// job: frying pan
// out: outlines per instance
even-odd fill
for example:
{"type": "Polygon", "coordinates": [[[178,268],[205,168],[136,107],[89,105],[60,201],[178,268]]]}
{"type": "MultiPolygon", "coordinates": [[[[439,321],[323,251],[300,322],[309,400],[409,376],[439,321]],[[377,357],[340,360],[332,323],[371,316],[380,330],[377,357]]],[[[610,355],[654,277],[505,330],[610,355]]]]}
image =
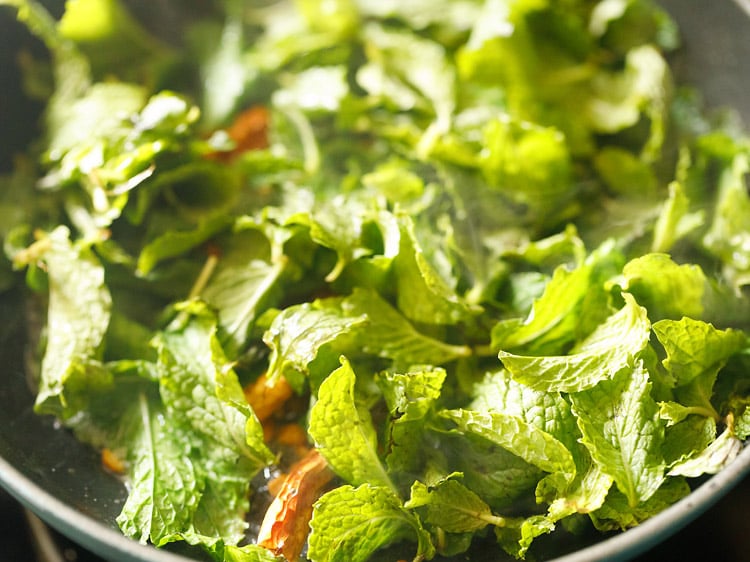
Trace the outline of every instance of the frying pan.
{"type": "MultiPolygon", "coordinates": [[[[106,559],[119,562],[183,562],[206,559],[200,551],[181,549],[160,550],[139,544],[122,536],[115,522],[127,492],[118,479],[103,470],[96,453],[56,426],[54,420],[34,414],[32,410],[33,398],[28,386],[24,358],[27,336],[27,320],[20,289],[0,293],[0,478],[0,484],[45,522],[87,549],[106,559]]],[[[676,73],[681,80],[699,86],[709,107],[732,106],[750,124],[750,26],[750,0],[664,0],[660,3],[673,15],[682,31],[684,44],[675,61],[676,73]]],[[[701,482],[689,496],[641,525],[624,533],[607,536],[566,537],[554,547],[569,553],[557,558],[555,562],[621,561],[631,559],[672,535],[710,508],[750,473],[750,447],[746,447],[736,460],[718,474],[701,482]]],[[[13,54],[21,44],[35,48],[34,44],[16,22],[12,11],[0,9],[0,130],[3,137],[0,147],[0,165],[7,170],[12,152],[22,149],[35,133],[32,123],[39,108],[20,95],[13,54]]]]}

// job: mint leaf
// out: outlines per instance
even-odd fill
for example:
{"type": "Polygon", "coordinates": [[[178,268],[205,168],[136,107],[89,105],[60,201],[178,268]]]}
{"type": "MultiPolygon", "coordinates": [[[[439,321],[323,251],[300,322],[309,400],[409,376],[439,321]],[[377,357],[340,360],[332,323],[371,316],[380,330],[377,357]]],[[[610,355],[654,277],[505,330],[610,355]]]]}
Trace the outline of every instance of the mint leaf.
{"type": "Polygon", "coordinates": [[[309,366],[318,355],[320,348],[335,341],[358,326],[366,323],[367,319],[363,314],[357,317],[333,313],[325,307],[316,306],[316,302],[287,307],[277,315],[263,337],[264,342],[271,348],[271,356],[269,360],[268,376],[271,381],[282,375],[301,388],[300,375],[304,376],[309,373],[309,366]]]}
{"type": "Polygon", "coordinates": [[[733,286],[737,287],[748,283],[748,271],[750,271],[750,235],[747,228],[747,218],[750,214],[750,197],[747,192],[746,175],[750,166],[747,153],[743,151],[738,153],[731,159],[731,164],[723,169],[720,174],[718,199],[711,221],[709,231],[704,235],[703,243],[710,252],[719,257],[728,269],[727,271],[733,286]]]}
{"type": "Polygon", "coordinates": [[[655,492],[648,500],[635,506],[630,505],[626,496],[616,488],[612,489],[605,503],[601,508],[590,515],[595,527],[601,531],[622,531],[635,526],[664,510],[690,493],[690,487],[683,478],[669,478],[655,492]]]}
{"type": "Polygon", "coordinates": [[[581,302],[590,289],[590,279],[592,266],[589,261],[571,271],[565,266],[557,267],[545,288],[543,295],[535,301],[527,318],[520,326],[508,326],[514,320],[505,320],[494,327],[492,333],[492,348],[508,350],[520,347],[531,353],[545,352],[549,350],[560,352],[564,346],[575,338],[578,324],[578,310],[581,302]]]}
{"type": "Polygon", "coordinates": [[[356,377],[349,362],[342,356],[341,366],[329,375],[320,386],[318,393],[318,399],[310,410],[309,426],[308,431],[316,446],[335,472],[342,478],[355,486],[368,483],[388,489],[395,494],[395,489],[381,462],[378,452],[377,436],[368,412],[357,404],[355,390],[356,377]]]}
{"type": "Polygon", "coordinates": [[[730,428],[727,428],[707,447],[698,453],[673,465],[669,472],[669,476],[682,476],[694,478],[706,474],[715,474],[735,458],[743,449],[742,443],[730,428]]]}
{"type": "Polygon", "coordinates": [[[584,444],[602,471],[612,476],[618,488],[626,497],[631,508],[651,497],[663,482],[665,465],[661,454],[664,432],[656,402],[649,396],[651,385],[647,372],[640,362],[632,368],[625,368],[609,380],[604,380],[591,389],[570,395],[573,411],[578,418],[584,444]]]}
{"type": "Polygon", "coordinates": [[[191,426],[195,435],[203,444],[207,442],[220,447],[232,455],[239,455],[259,465],[272,461],[273,456],[264,445],[261,428],[245,399],[239,382],[216,338],[216,321],[212,314],[198,304],[182,310],[191,315],[182,326],[179,322],[157,336],[156,341],[159,357],[161,393],[166,404],[181,422],[191,426]]]}
{"type": "Polygon", "coordinates": [[[520,356],[501,351],[498,356],[515,380],[534,389],[550,391],[577,392],[594,386],[600,381],[612,378],[615,374],[632,363],[634,356],[646,347],[650,334],[650,326],[645,309],[639,306],[630,294],[624,293],[625,305],[618,311],[612,315],[591,334],[573,349],[571,355],[559,356],[520,356]]]}
{"type": "Polygon", "coordinates": [[[221,558],[221,562],[284,562],[284,558],[273,554],[267,549],[254,544],[239,546],[227,545],[222,548],[221,558]]]}
{"type": "Polygon", "coordinates": [[[421,333],[384,299],[372,290],[357,288],[341,301],[341,309],[350,317],[356,318],[364,314],[367,318],[367,322],[356,329],[356,342],[365,353],[372,354],[393,359],[396,365],[406,367],[418,364],[442,365],[457,358],[471,356],[471,348],[461,345],[452,345],[442,340],[430,337],[421,333]]]}
{"type": "Polygon", "coordinates": [[[479,411],[494,411],[516,416],[550,434],[565,444],[572,452],[575,448],[579,434],[575,418],[571,413],[569,404],[559,393],[536,390],[514,380],[506,370],[502,370],[486,373],[481,381],[473,385],[471,393],[474,398],[467,409],[479,411]]]}
{"type": "Polygon", "coordinates": [[[547,481],[552,488],[565,489],[575,476],[576,468],[572,455],[565,445],[548,433],[526,422],[519,417],[498,412],[481,412],[466,410],[446,410],[441,413],[442,416],[454,422],[462,432],[479,436],[492,442],[523,459],[530,464],[549,474],[547,481]]]}
{"type": "Polygon", "coordinates": [[[182,538],[182,534],[190,527],[191,518],[196,509],[202,493],[202,482],[192,461],[185,453],[189,438],[173,424],[156,397],[141,394],[125,417],[125,427],[132,427],[127,433],[130,492],[117,521],[124,534],[144,543],[150,540],[153,544],[160,546],[182,538]]]}
{"type": "Polygon", "coordinates": [[[440,276],[427,259],[416,237],[414,224],[410,217],[399,215],[400,241],[399,253],[393,262],[398,292],[397,299],[398,309],[411,321],[428,324],[454,324],[468,319],[478,311],[463,301],[444,278],[440,276]]]}
{"type": "Polygon", "coordinates": [[[219,336],[230,353],[245,346],[250,328],[262,313],[279,300],[280,290],[279,285],[288,266],[287,260],[276,257],[278,242],[270,240],[254,225],[237,226],[229,240],[222,240],[219,246],[221,254],[218,258],[216,267],[206,285],[200,293],[200,297],[217,311],[220,331],[219,336]]]}
{"type": "Polygon", "coordinates": [[[154,239],[144,246],[138,258],[137,267],[137,274],[145,276],[162,261],[185,253],[209,239],[228,226],[227,218],[223,216],[217,216],[202,222],[198,227],[187,231],[171,230],[154,239]]]}
{"type": "MultiPolygon", "coordinates": [[[[90,248],[84,245],[71,243],[68,228],[58,227],[37,243],[36,248],[41,250],[47,273],[49,301],[47,312],[47,340],[41,367],[41,376],[35,406],[37,412],[68,418],[85,408],[90,390],[111,386],[111,376],[101,363],[102,343],[110,321],[111,296],[105,282],[104,269],[90,248]]],[[[33,246],[29,251],[34,252],[33,246]]]]}
{"type": "Polygon", "coordinates": [[[575,480],[563,494],[559,494],[549,503],[548,516],[552,521],[556,521],[575,513],[590,513],[600,508],[603,504],[611,488],[613,481],[612,476],[603,471],[598,465],[588,458],[585,465],[577,459],[577,471],[575,480]]]}
{"type": "Polygon", "coordinates": [[[395,475],[401,475],[407,473],[415,473],[420,465],[425,462],[423,453],[425,427],[430,418],[441,392],[446,373],[443,369],[429,370],[413,371],[406,373],[382,373],[376,380],[387,404],[391,420],[387,427],[387,447],[385,459],[390,472],[395,475]]]}
{"type": "MultiPolygon", "coordinates": [[[[701,415],[690,415],[674,425],[668,425],[665,431],[665,440],[662,448],[666,464],[668,468],[683,462],[705,450],[716,439],[717,431],[717,424],[714,418],[701,415]]],[[[665,419],[663,404],[661,417],[665,419]]]]}
{"type": "Polygon", "coordinates": [[[235,373],[231,369],[216,338],[216,319],[199,305],[184,309],[186,319],[181,318],[168,330],[158,335],[156,343],[159,351],[160,387],[162,399],[173,422],[184,431],[192,448],[191,457],[202,492],[199,503],[191,514],[190,525],[179,529],[182,537],[189,541],[211,545],[220,538],[230,545],[239,542],[244,535],[247,525],[245,515],[248,509],[249,482],[261,467],[272,462],[274,457],[264,443],[262,427],[247,403],[235,373]]]}
{"type": "Polygon", "coordinates": [[[312,519],[310,523],[311,530],[308,555],[311,559],[323,562],[365,561],[380,548],[405,540],[417,542],[417,557],[429,559],[435,554],[428,534],[421,526],[418,519],[403,507],[399,498],[387,488],[364,484],[356,488],[346,485],[335,489],[322,496],[315,505],[312,519]]]}
{"type": "Polygon", "coordinates": [[[725,364],[729,357],[743,349],[747,343],[747,337],[743,332],[731,329],[723,330],[717,329],[711,324],[685,317],[678,321],[664,320],[657,322],[653,325],[654,334],[665,349],[667,356],[662,362],[664,366],[675,379],[677,386],[685,385],[700,375],[709,372],[716,374],[725,364]]]}
{"type": "MultiPolygon", "coordinates": [[[[513,501],[527,496],[544,476],[544,471],[492,441],[473,433],[448,432],[428,435],[438,443],[438,450],[444,452],[444,460],[439,458],[432,464],[438,467],[446,466],[463,474],[463,484],[476,493],[495,510],[503,510],[513,505],[513,501]]],[[[446,475],[446,468],[437,471],[441,477],[446,475]]],[[[429,470],[431,466],[429,462],[424,470],[429,470]]]]}
{"type": "Polygon", "coordinates": [[[285,558],[275,555],[265,548],[254,544],[248,544],[243,546],[225,545],[219,545],[212,553],[213,558],[220,562],[284,562],[285,558]]]}
{"type": "Polygon", "coordinates": [[[702,211],[690,212],[689,206],[690,202],[685,192],[685,188],[680,182],[676,181],[669,184],[669,196],[664,205],[654,227],[654,238],[652,244],[652,251],[656,253],[662,253],[670,251],[673,245],[678,241],[704,224],[706,214],[702,211]]]}
{"type": "Polygon", "coordinates": [[[461,533],[478,531],[488,525],[505,526],[505,518],[493,515],[489,506],[476,494],[467,488],[455,477],[451,476],[429,486],[417,481],[412,485],[410,498],[403,506],[409,509],[418,509],[424,522],[437,527],[449,533],[461,533]]]}
{"type": "Polygon", "coordinates": [[[679,265],[665,254],[647,254],[629,262],[623,269],[623,289],[632,294],[638,302],[648,310],[650,321],[655,322],[663,318],[678,319],[683,316],[701,318],[704,313],[703,303],[706,286],[706,276],[699,266],[690,264],[679,265]]]}

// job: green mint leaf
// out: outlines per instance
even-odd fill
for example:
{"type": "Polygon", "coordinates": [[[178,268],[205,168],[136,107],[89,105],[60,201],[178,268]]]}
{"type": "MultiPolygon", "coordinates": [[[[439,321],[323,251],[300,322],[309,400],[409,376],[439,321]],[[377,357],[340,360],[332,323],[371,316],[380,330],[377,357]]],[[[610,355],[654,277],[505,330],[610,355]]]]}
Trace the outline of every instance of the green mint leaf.
{"type": "Polygon", "coordinates": [[[502,349],[509,350],[521,347],[531,353],[543,353],[549,351],[558,352],[576,336],[575,329],[578,324],[577,309],[590,288],[591,263],[585,263],[571,271],[564,266],[559,266],[546,286],[543,295],[535,301],[527,318],[521,325],[508,327],[513,320],[501,321],[492,331],[492,348],[498,350],[502,349]]]}
{"type": "Polygon", "coordinates": [[[346,481],[354,485],[369,483],[389,489],[396,494],[394,486],[385,470],[378,453],[377,436],[368,412],[357,405],[355,390],[356,376],[349,362],[342,357],[340,367],[329,375],[320,386],[318,393],[318,399],[310,410],[309,427],[308,431],[320,451],[335,472],[346,481]]]}
{"type": "MultiPolygon", "coordinates": [[[[438,466],[438,475],[446,476],[444,465],[463,474],[463,483],[470,489],[481,496],[483,500],[496,510],[507,509],[513,501],[529,494],[545,475],[543,471],[494,442],[472,433],[447,432],[449,433],[429,434],[438,445],[438,450],[444,453],[445,459],[439,459],[433,463],[438,466]]],[[[425,470],[430,468],[429,460],[425,470]]]]}
{"type": "Polygon", "coordinates": [[[669,196],[664,205],[654,227],[654,236],[652,244],[652,252],[657,253],[669,252],[675,243],[704,224],[706,219],[703,211],[690,212],[689,207],[690,203],[682,183],[676,181],[669,184],[669,196]]]}
{"type": "Polygon", "coordinates": [[[574,459],[565,445],[548,433],[516,416],[495,412],[481,412],[466,410],[448,410],[441,412],[442,416],[454,422],[462,432],[479,436],[505,449],[548,474],[544,481],[552,489],[565,490],[575,477],[576,469],[574,459]]]}
{"type": "Polygon", "coordinates": [[[632,294],[640,304],[647,309],[652,322],[667,318],[676,320],[684,316],[701,318],[704,313],[704,294],[706,290],[706,277],[699,265],[679,265],[665,254],[647,254],[629,262],[623,269],[623,289],[632,294]]]}
{"type": "Polygon", "coordinates": [[[579,435],[575,418],[571,413],[569,404],[559,393],[536,390],[514,380],[505,369],[485,374],[481,381],[473,385],[471,393],[474,398],[466,409],[478,411],[496,411],[516,416],[550,434],[562,442],[573,452],[579,435]]]}
{"type": "Polygon", "coordinates": [[[197,507],[202,491],[202,482],[192,461],[186,454],[187,438],[181,430],[174,426],[156,397],[141,394],[126,415],[124,426],[130,428],[127,433],[130,492],[117,521],[124,534],[144,543],[150,540],[153,544],[160,546],[182,538],[183,533],[190,528],[191,518],[197,507]]]}
{"type": "Polygon", "coordinates": [[[341,308],[350,317],[355,318],[366,314],[367,322],[357,329],[356,343],[366,353],[393,359],[397,365],[406,367],[417,364],[425,364],[440,365],[458,358],[472,355],[469,347],[458,345],[452,345],[438,339],[427,336],[417,331],[413,325],[386,301],[372,290],[357,288],[341,302],[341,308]]]}
{"type": "Polygon", "coordinates": [[[598,510],[589,514],[596,528],[601,531],[622,531],[635,526],[664,510],[690,493],[690,487],[683,478],[670,478],[646,501],[634,506],[630,505],[627,498],[616,487],[611,490],[604,505],[598,510]]]}
{"type": "Polygon", "coordinates": [[[532,516],[523,520],[518,524],[501,527],[495,527],[495,535],[498,542],[506,552],[518,559],[524,559],[534,539],[542,535],[550,533],[555,529],[555,523],[545,516],[532,516]]]}
{"type": "Polygon", "coordinates": [[[729,166],[722,170],[719,181],[719,195],[710,224],[709,230],[704,237],[703,243],[711,253],[719,257],[729,269],[728,274],[734,286],[747,285],[750,266],[750,243],[747,225],[747,218],[750,214],[750,196],[748,196],[745,179],[749,167],[747,154],[743,151],[734,156],[729,166]]]}
{"type": "Polygon", "coordinates": [[[663,482],[665,465],[660,451],[664,438],[664,430],[656,402],[651,398],[649,376],[642,364],[638,363],[635,367],[622,369],[612,380],[603,380],[594,388],[570,395],[573,411],[578,418],[584,444],[602,471],[612,476],[618,488],[627,498],[630,505],[635,506],[651,497],[663,482]]]}
{"type": "Polygon", "coordinates": [[[369,73],[360,73],[357,78],[360,83],[371,95],[384,97],[392,102],[405,101],[412,104],[407,110],[413,107],[414,101],[425,110],[433,112],[435,119],[435,131],[425,135],[422,140],[422,154],[428,153],[431,146],[432,136],[448,129],[456,105],[455,68],[451,65],[442,45],[429,39],[371,23],[364,28],[363,38],[370,63],[365,69],[370,69],[369,73]],[[411,57],[402,57],[405,51],[410,53],[411,57]],[[405,92],[412,92],[412,96],[405,96],[405,92]]]}
{"type": "Polygon", "coordinates": [[[308,541],[310,559],[322,562],[363,562],[379,549],[403,540],[410,540],[417,543],[417,556],[428,560],[434,556],[434,550],[428,533],[424,530],[416,517],[403,507],[398,497],[387,488],[364,484],[356,488],[346,485],[335,489],[322,496],[315,505],[312,519],[310,523],[311,531],[308,541]]]}
{"type": "Polygon", "coordinates": [[[693,478],[706,474],[715,474],[735,458],[743,449],[742,443],[736,436],[731,428],[726,428],[710,445],[698,453],[673,465],[669,472],[669,476],[683,476],[693,478]]]}
{"type": "Polygon", "coordinates": [[[417,481],[412,485],[410,498],[403,506],[409,509],[417,509],[421,515],[424,522],[439,528],[449,533],[456,533],[475,532],[489,525],[504,526],[506,523],[504,518],[493,515],[489,506],[476,494],[463,485],[457,478],[453,475],[429,486],[417,481]]]}
{"type": "Polygon", "coordinates": [[[398,294],[397,299],[398,308],[410,321],[427,324],[455,324],[474,315],[478,311],[463,301],[429,262],[416,237],[414,223],[410,217],[399,215],[400,239],[399,253],[393,262],[398,294]]]}
{"type": "Polygon", "coordinates": [[[285,562],[284,558],[280,556],[276,556],[267,549],[255,544],[249,544],[241,546],[227,545],[222,547],[220,557],[216,558],[222,562],[285,562]]]}
{"type": "Polygon", "coordinates": [[[204,221],[196,228],[186,231],[171,230],[154,239],[144,246],[139,255],[137,265],[137,275],[145,276],[162,261],[171,258],[181,255],[206,241],[230,224],[226,216],[216,216],[204,221]]]}
{"type": "Polygon", "coordinates": [[[577,465],[577,472],[576,477],[570,487],[551,501],[548,511],[548,516],[552,521],[556,521],[575,513],[590,513],[600,508],[604,503],[613,483],[612,476],[603,471],[600,467],[589,458],[584,463],[576,457],[577,465]]]}
{"type": "Polygon", "coordinates": [[[717,373],[725,364],[728,358],[743,349],[747,343],[747,337],[743,332],[731,329],[723,330],[717,329],[711,324],[685,317],[678,321],[664,320],[654,323],[653,327],[654,333],[668,355],[662,362],[664,366],[674,378],[678,386],[685,385],[700,375],[709,372],[717,373]]]}
{"type": "Polygon", "coordinates": [[[159,360],[161,393],[165,403],[181,422],[191,427],[202,443],[215,445],[230,454],[243,457],[260,466],[271,461],[274,457],[263,443],[262,430],[245,398],[238,380],[216,337],[216,321],[212,314],[198,303],[181,309],[189,318],[178,318],[177,323],[156,337],[155,343],[159,352],[159,360]]]}
{"type": "Polygon", "coordinates": [[[90,248],[83,245],[70,243],[68,228],[58,227],[38,243],[46,246],[41,257],[46,265],[49,299],[47,314],[47,340],[41,367],[41,376],[35,407],[37,412],[56,415],[65,419],[86,407],[88,394],[93,390],[111,385],[111,376],[101,363],[102,345],[110,320],[111,297],[104,278],[104,269],[90,248]]]}
{"type": "MultiPolygon", "coordinates": [[[[668,425],[665,431],[665,440],[662,449],[666,465],[670,468],[683,462],[705,450],[716,438],[717,432],[716,419],[699,415],[690,415],[683,420],[673,425],[668,425]]],[[[664,412],[662,406],[662,418],[664,418],[664,412]]]]}
{"type": "Polygon", "coordinates": [[[621,309],[611,316],[575,348],[570,355],[560,356],[520,356],[501,351],[498,356],[515,380],[534,389],[550,391],[577,392],[594,386],[602,380],[610,379],[622,369],[632,364],[634,356],[647,346],[650,335],[650,326],[645,309],[639,306],[630,294],[624,293],[625,304],[621,309]]]}
{"type": "Polygon", "coordinates": [[[407,373],[384,373],[375,379],[382,392],[390,413],[391,420],[386,429],[388,446],[385,459],[390,472],[395,475],[417,472],[419,466],[425,462],[423,451],[424,434],[426,430],[425,425],[434,410],[435,404],[439,398],[446,375],[443,369],[428,370],[422,371],[411,371],[407,373]]]}
{"type": "Polygon", "coordinates": [[[309,375],[309,365],[315,360],[322,346],[329,344],[353,330],[359,325],[364,325],[367,320],[366,316],[355,317],[333,313],[329,308],[317,306],[312,302],[286,308],[277,315],[263,337],[264,342],[271,348],[271,356],[269,360],[268,376],[271,380],[279,376],[284,376],[294,385],[301,387],[300,376],[309,375]]]}
{"type": "Polygon", "coordinates": [[[354,212],[353,205],[336,207],[332,205],[331,208],[324,209],[314,215],[307,213],[299,213],[288,218],[285,224],[306,226],[309,230],[311,239],[316,243],[335,251],[338,259],[332,270],[326,275],[325,280],[329,282],[335,281],[348,264],[363,256],[369,255],[372,251],[364,246],[361,240],[364,218],[360,213],[354,212]]]}
{"type": "Polygon", "coordinates": [[[203,485],[203,492],[189,527],[181,531],[187,541],[211,544],[220,538],[229,544],[235,544],[243,537],[247,526],[244,518],[248,508],[249,482],[259,469],[273,461],[274,457],[264,443],[262,428],[246,401],[236,375],[232,370],[216,338],[216,322],[213,316],[197,305],[182,310],[187,319],[177,318],[183,322],[158,335],[156,342],[159,352],[160,390],[163,401],[175,423],[190,433],[190,440],[195,452],[191,458],[203,485]]]}
{"type": "Polygon", "coordinates": [[[220,242],[220,254],[216,267],[204,289],[200,293],[200,297],[217,311],[220,332],[219,337],[229,352],[241,349],[245,346],[250,328],[265,310],[276,303],[279,298],[279,286],[287,266],[287,260],[275,257],[275,243],[270,240],[254,225],[237,228],[229,240],[220,242]]]}

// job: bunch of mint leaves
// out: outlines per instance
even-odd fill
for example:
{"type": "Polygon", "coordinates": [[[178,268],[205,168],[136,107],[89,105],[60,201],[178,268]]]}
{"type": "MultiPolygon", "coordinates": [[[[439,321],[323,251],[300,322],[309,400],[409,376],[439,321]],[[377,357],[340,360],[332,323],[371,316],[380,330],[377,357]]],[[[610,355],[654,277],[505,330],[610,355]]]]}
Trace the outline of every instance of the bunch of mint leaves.
{"type": "Polygon", "coordinates": [[[82,440],[123,455],[129,496],[117,521],[125,535],[160,546],[179,540],[201,547],[217,561],[277,560],[253,542],[246,519],[254,494],[249,482],[278,460],[241,388],[263,373],[272,381],[284,377],[310,405],[300,421],[337,476],[336,485],[315,503],[306,555],[313,561],[366,560],[385,547],[401,543],[415,560],[464,555],[478,544],[521,559],[548,535],[591,525],[602,532],[631,528],[690,493],[689,479],[715,473],[737,456],[750,430],[747,286],[750,282],[750,200],[746,185],[750,144],[730,113],[706,113],[696,94],[675,84],[668,61],[680,49],[677,29],[666,13],[648,0],[356,0],[201,3],[200,13],[185,16],[180,47],[158,40],[116,0],[70,0],[60,21],[34,0],[1,0],[48,46],[50,62],[24,59],[26,90],[46,100],[43,136],[2,183],[3,290],[24,270],[26,286],[46,307],[36,411],[57,417],[82,440]],[[236,148],[225,131],[238,112],[257,105],[270,113],[268,146],[223,159],[236,148]]]}

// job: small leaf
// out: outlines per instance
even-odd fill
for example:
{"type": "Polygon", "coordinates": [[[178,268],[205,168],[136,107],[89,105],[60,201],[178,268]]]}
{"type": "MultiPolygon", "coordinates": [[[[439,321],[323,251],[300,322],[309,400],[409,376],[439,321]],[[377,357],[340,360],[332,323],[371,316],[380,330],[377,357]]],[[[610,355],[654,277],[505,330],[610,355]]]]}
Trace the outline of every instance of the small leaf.
{"type": "Polygon", "coordinates": [[[716,474],[742,451],[743,446],[741,442],[728,427],[707,447],[696,455],[689,458],[672,466],[669,472],[669,476],[683,476],[693,478],[706,474],[716,474]]]}
{"type": "Polygon", "coordinates": [[[309,433],[320,452],[339,476],[353,485],[368,483],[390,489],[395,493],[395,489],[379,458],[376,434],[370,418],[356,403],[355,390],[355,374],[347,360],[342,357],[341,366],[327,377],[320,387],[317,401],[310,410],[309,433]]]}
{"type": "Polygon", "coordinates": [[[337,488],[326,494],[316,503],[311,524],[308,555],[310,559],[322,562],[364,562],[379,549],[409,538],[417,543],[417,559],[431,559],[434,555],[434,550],[428,533],[424,530],[416,517],[403,507],[400,500],[389,489],[366,484],[356,488],[347,485],[337,488]]]}
{"type": "Polygon", "coordinates": [[[428,486],[416,480],[411,489],[411,496],[404,506],[409,509],[420,508],[419,512],[423,514],[423,521],[450,533],[461,533],[478,531],[490,524],[500,526],[504,526],[506,522],[503,518],[493,515],[488,505],[476,494],[467,488],[455,478],[449,477],[433,485],[428,486]]]}

